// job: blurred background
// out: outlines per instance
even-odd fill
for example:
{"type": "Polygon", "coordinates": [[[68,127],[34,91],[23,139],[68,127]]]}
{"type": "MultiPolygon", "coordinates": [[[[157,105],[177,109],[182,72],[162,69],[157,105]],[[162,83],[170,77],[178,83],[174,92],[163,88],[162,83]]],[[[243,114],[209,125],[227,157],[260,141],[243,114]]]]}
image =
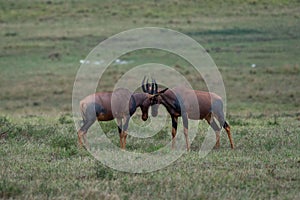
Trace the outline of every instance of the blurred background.
{"type": "MultiPolygon", "coordinates": [[[[72,88],[76,73],[81,63],[92,49],[108,37],[131,28],[144,27],[158,27],[169,28],[186,34],[200,43],[208,52],[219,68],[225,83],[228,101],[228,112],[234,114],[261,113],[266,115],[284,112],[298,112],[300,99],[299,52],[299,16],[299,1],[257,1],[253,0],[245,1],[182,1],[175,0],[159,1],[62,1],[56,0],[42,1],[24,0],[22,1],[1,1],[0,28],[0,69],[1,73],[0,82],[0,95],[1,103],[0,112],[4,114],[23,115],[31,114],[54,115],[61,112],[70,112],[72,88]]],[[[157,60],[178,70],[196,85],[199,81],[199,89],[206,90],[205,86],[198,77],[193,77],[195,73],[191,73],[186,63],[168,53],[148,50],[125,55],[122,59],[134,61],[130,63],[112,63],[113,67],[108,72],[104,83],[99,86],[99,90],[110,90],[114,82],[130,67],[157,60]]]]}

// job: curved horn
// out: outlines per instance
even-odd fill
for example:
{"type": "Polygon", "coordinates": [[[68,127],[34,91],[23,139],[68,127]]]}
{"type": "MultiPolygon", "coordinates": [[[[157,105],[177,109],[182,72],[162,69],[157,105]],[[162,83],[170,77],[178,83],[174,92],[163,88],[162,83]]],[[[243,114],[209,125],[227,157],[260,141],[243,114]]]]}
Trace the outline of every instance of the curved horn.
{"type": "Polygon", "coordinates": [[[145,82],[146,76],[144,76],[142,83],[142,88],[143,92],[147,93],[147,89],[145,87],[145,82]]]}
{"type": "Polygon", "coordinates": [[[169,88],[167,88],[163,89],[163,90],[158,93],[161,94],[167,91],[169,88]]]}
{"type": "Polygon", "coordinates": [[[155,91],[154,88],[155,90],[155,81],[152,77],[151,91],[152,96],[153,95],[155,91]]]}
{"type": "Polygon", "coordinates": [[[155,90],[155,94],[159,93],[158,92],[158,86],[155,79],[154,78],[155,90]]]}
{"type": "Polygon", "coordinates": [[[148,77],[147,79],[146,88],[147,89],[146,92],[149,93],[150,93],[149,88],[150,90],[150,85],[148,81],[148,77]]]}

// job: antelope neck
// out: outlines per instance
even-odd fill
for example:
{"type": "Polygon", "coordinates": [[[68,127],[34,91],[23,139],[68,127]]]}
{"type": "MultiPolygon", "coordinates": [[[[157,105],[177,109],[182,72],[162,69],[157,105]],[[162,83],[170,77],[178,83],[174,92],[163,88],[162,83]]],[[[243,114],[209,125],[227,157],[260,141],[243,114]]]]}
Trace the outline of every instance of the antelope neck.
{"type": "Polygon", "coordinates": [[[143,103],[146,98],[147,98],[147,94],[141,93],[134,93],[133,96],[136,103],[136,107],[140,107],[143,103]]]}
{"type": "MultiPolygon", "coordinates": [[[[159,95],[161,96],[162,100],[162,104],[167,108],[171,108],[175,110],[176,110],[176,106],[175,104],[177,100],[178,99],[175,99],[175,102],[173,102],[173,99],[168,96],[164,94],[159,95]]],[[[176,96],[174,97],[176,98],[176,96]]]]}

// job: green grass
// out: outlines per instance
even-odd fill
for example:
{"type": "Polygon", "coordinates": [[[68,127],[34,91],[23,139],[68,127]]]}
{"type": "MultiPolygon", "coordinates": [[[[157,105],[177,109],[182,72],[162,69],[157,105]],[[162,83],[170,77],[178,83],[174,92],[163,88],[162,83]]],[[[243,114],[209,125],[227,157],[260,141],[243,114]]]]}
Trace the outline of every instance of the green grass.
{"type": "MultiPolygon", "coordinates": [[[[300,83],[299,32],[300,5],[298,0],[246,1],[237,0],[223,1],[179,1],[175,0],[159,1],[95,1],[61,1],[57,0],[43,1],[30,0],[18,1],[0,1],[0,134],[0,198],[35,199],[57,198],[94,199],[213,199],[219,198],[232,199],[299,199],[299,146],[300,83]],[[227,102],[227,118],[232,128],[236,150],[230,150],[228,139],[224,133],[221,138],[221,149],[212,151],[205,158],[200,159],[198,154],[207,126],[205,122],[200,122],[199,133],[192,144],[191,150],[171,165],[159,171],[143,174],[133,174],[116,171],[104,166],[83,150],[77,148],[77,137],[71,116],[72,86],[81,61],[100,42],[114,34],[133,28],[153,26],[170,28],[188,35],[200,43],[209,53],[219,68],[226,88],[227,102]],[[251,64],[256,64],[256,68],[252,68],[251,64]]],[[[196,89],[206,90],[206,86],[201,77],[197,76],[185,61],[177,56],[166,52],[151,49],[132,52],[121,57],[134,62],[122,66],[111,64],[98,88],[99,91],[112,89],[118,78],[128,70],[138,65],[153,62],[165,64],[172,67],[184,75],[196,89]]],[[[170,139],[170,123],[161,132],[149,139],[140,139],[128,136],[127,151],[144,152],[152,152],[164,146],[170,139]]],[[[116,125],[112,122],[100,124],[115,145],[120,145],[116,125]]],[[[133,120],[141,123],[137,115],[133,120]]]]}
{"type": "MultiPolygon", "coordinates": [[[[221,136],[221,149],[212,151],[205,157],[200,159],[198,153],[204,137],[204,131],[207,126],[205,122],[200,123],[201,128],[191,146],[191,150],[169,166],[159,171],[143,174],[133,174],[116,171],[105,166],[83,150],[77,148],[77,137],[73,130],[73,125],[69,123],[62,123],[61,117],[50,123],[45,122],[43,118],[35,117],[28,118],[22,123],[16,123],[8,117],[1,117],[1,127],[12,127],[9,132],[1,136],[1,193],[1,198],[14,197],[18,198],[34,196],[36,198],[56,198],[63,197],[92,199],[100,195],[104,197],[117,196],[123,199],[164,198],[162,199],[187,198],[197,199],[202,198],[261,198],[294,199],[299,197],[299,153],[299,116],[287,116],[267,117],[263,116],[249,117],[232,116],[228,119],[232,122],[233,136],[236,146],[236,150],[230,150],[226,133],[221,136]]],[[[148,152],[154,151],[157,145],[170,141],[170,127],[162,132],[163,136],[155,136],[155,142],[145,142],[129,136],[127,141],[128,151],[138,151],[142,150],[148,152]]],[[[118,134],[114,123],[109,122],[105,124],[113,130],[109,137],[118,146],[118,134]]]]}

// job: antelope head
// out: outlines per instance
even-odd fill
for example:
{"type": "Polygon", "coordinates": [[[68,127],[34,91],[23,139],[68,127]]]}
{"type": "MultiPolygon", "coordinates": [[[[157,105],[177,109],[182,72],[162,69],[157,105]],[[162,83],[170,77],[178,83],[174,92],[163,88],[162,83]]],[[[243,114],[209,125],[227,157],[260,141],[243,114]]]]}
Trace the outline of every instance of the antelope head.
{"type": "Polygon", "coordinates": [[[158,113],[158,107],[160,103],[158,98],[160,94],[164,93],[168,88],[165,89],[161,91],[158,91],[158,86],[155,79],[152,78],[152,83],[149,83],[148,81],[148,77],[147,80],[145,75],[144,78],[142,82],[142,88],[143,92],[148,94],[149,95],[147,100],[143,103],[148,104],[150,104],[147,106],[151,106],[151,115],[154,117],[156,117],[158,113]],[[145,81],[145,79],[146,80],[146,84],[145,81]]]}

